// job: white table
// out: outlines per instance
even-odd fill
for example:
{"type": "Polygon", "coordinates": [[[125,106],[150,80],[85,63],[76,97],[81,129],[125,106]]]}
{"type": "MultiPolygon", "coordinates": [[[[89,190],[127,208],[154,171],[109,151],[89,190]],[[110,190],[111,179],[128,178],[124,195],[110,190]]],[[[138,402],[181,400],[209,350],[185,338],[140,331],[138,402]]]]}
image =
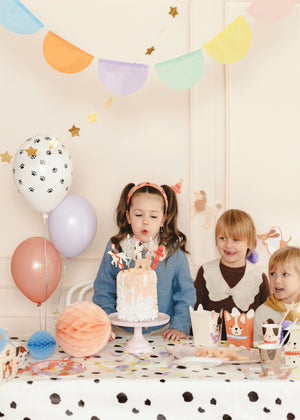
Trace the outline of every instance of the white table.
{"type": "MultiPolygon", "coordinates": [[[[240,365],[236,364],[202,368],[188,367],[177,365],[167,349],[175,345],[165,342],[161,336],[146,336],[153,348],[150,355],[124,353],[123,348],[130,336],[119,336],[95,356],[87,358],[70,358],[74,362],[79,362],[85,366],[85,372],[64,376],[38,374],[34,376],[29,366],[39,361],[29,356],[27,370],[0,386],[0,418],[6,420],[58,420],[62,419],[95,420],[135,419],[148,420],[177,420],[190,419],[230,420],[277,419],[286,420],[300,419],[300,407],[298,399],[300,392],[300,370],[289,371],[282,369],[281,378],[262,378],[259,364],[240,365]]],[[[58,347],[49,359],[57,360],[68,356],[58,347]]],[[[192,340],[182,341],[180,345],[192,346],[192,340]]]]}

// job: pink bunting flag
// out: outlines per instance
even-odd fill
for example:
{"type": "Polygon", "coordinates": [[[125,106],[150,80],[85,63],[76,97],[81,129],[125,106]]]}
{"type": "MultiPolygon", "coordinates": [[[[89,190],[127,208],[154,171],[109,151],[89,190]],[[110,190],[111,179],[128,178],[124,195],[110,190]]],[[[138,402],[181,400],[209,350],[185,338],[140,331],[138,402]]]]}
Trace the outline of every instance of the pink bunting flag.
{"type": "Polygon", "coordinates": [[[281,20],[287,17],[292,11],[295,5],[296,0],[255,0],[247,10],[249,14],[259,21],[268,22],[276,22],[281,20]]]}

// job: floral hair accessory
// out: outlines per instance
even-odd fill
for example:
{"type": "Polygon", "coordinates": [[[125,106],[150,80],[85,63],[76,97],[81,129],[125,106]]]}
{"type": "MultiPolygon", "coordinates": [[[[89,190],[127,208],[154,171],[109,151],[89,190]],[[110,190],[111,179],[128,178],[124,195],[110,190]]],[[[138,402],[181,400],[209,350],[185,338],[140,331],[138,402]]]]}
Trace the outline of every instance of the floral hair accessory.
{"type": "Polygon", "coordinates": [[[258,254],[254,249],[247,258],[246,256],[246,259],[253,264],[256,264],[259,258],[258,254]]]}
{"type": "Polygon", "coordinates": [[[136,185],[130,190],[127,196],[127,207],[128,207],[129,202],[133,194],[139,189],[146,186],[155,188],[156,189],[161,193],[165,201],[165,213],[167,213],[168,207],[168,199],[166,193],[163,188],[155,184],[147,182],[143,182],[136,185]]]}

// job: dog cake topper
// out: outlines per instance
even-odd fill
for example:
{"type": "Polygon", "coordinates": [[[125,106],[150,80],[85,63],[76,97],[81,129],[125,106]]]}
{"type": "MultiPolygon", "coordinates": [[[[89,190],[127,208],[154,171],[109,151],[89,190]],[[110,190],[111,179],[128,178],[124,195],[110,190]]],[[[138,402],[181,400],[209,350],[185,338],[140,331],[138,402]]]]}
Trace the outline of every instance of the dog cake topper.
{"type": "Polygon", "coordinates": [[[230,314],[226,309],[224,312],[225,323],[227,338],[228,345],[232,344],[237,347],[244,347],[250,349],[253,345],[254,314],[254,310],[250,309],[247,313],[240,313],[238,309],[234,307],[230,314]]]}

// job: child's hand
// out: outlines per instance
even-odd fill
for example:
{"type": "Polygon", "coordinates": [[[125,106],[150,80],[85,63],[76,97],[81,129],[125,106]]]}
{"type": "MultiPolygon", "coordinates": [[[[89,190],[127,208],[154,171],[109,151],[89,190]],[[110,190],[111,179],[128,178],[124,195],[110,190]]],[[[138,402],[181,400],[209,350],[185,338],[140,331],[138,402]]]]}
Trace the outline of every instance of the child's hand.
{"type": "Polygon", "coordinates": [[[171,340],[176,342],[181,339],[188,339],[188,336],[180,330],[171,328],[172,329],[169,329],[163,334],[163,338],[166,340],[171,340]]]}
{"type": "Polygon", "coordinates": [[[113,341],[114,340],[116,335],[115,334],[114,328],[111,326],[111,332],[110,336],[109,341],[113,341]]]}

